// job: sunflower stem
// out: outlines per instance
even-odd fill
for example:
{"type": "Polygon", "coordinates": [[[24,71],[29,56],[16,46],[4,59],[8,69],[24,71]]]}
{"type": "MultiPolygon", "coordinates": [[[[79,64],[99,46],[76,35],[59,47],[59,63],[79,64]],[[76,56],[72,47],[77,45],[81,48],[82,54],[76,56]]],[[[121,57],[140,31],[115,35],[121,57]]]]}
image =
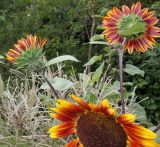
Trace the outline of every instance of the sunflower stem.
{"type": "Polygon", "coordinates": [[[122,110],[123,115],[125,112],[125,101],[124,96],[123,81],[123,62],[124,48],[125,40],[126,40],[125,38],[122,44],[122,47],[120,48],[118,48],[119,64],[119,70],[120,84],[120,95],[122,110]]]}

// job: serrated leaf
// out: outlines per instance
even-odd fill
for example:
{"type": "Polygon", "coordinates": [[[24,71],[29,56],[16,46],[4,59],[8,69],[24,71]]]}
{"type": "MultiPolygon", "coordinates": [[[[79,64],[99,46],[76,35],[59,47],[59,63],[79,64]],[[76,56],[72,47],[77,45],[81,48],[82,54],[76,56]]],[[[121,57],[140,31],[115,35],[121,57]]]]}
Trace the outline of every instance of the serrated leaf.
{"type": "Polygon", "coordinates": [[[98,60],[99,62],[102,58],[102,55],[98,55],[100,56],[94,56],[89,60],[90,61],[83,66],[86,66],[91,65],[97,62],[98,60]]]}
{"type": "Polygon", "coordinates": [[[96,70],[92,76],[92,83],[98,82],[101,76],[104,66],[104,61],[96,70]]]}
{"type": "Polygon", "coordinates": [[[48,66],[61,62],[66,61],[70,61],[79,62],[79,60],[78,60],[74,57],[70,55],[61,55],[63,56],[59,56],[55,58],[50,60],[51,61],[46,62],[46,65],[44,66],[48,66]]]}
{"type": "MultiPolygon", "coordinates": [[[[63,78],[58,77],[54,77],[56,78],[50,79],[49,80],[52,85],[56,90],[61,91],[66,90],[72,87],[73,83],[73,82],[70,81],[63,78]]],[[[42,84],[41,89],[50,89],[49,85],[45,82],[44,84],[43,82],[43,86],[42,84]]]]}
{"type": "Polygon", "coordinates": [[[130,64],[126,64],[126,68],[124,68],[124,72],[128,73],[128,74],[133,76],[134,75],[142,75],[140,76],[144,77],[144,71],[139,69],[139,68],[135,66],[130,64]]]}

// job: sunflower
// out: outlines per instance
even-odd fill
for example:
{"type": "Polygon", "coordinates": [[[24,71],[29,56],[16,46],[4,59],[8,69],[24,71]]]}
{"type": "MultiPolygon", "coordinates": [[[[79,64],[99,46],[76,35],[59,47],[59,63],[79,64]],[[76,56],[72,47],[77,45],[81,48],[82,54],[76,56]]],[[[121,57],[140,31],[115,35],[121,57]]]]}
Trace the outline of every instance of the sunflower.
{"type": "Polygon", "coordinates": [[[40,65],[42,64],[41,57],[43,56],[42,49],[47,40],[45,39],[37,39],[39,38],[35,35],[36,36],[31,35],[27,35],[25,39],[23,38],[19,40],[17,44],[15,44],[13,49],[9,49],[9,50],[6,55],[7,60],[12,63],[16,64],[18,67],[23,68],[32,68],[36,65],[40,65]]]}
{"type": "Polygon", "coordinates": [[[82,99],[74,95],[71,95],[73,100],[78,103],[78,105],[67,101],[66,100],[58,99],[57,103],[55,108],[51,108],[52,112],[49,114],[54,118],[63,122],[49,129],[50,137],[53,138],[61,138],[66,137],[74,133],[78,137],[74,139],[65,146],[68,147],[124,147],[128,146],[133,147],[158,147],[158,145],[155,141],[157,135],[151,131],[139,125],[134,123],[135,119],[135,116],[131,114],[122,114],[118,116],[115,111],[110,105],[107,99],[102,100],[100,104],[96,105],[91,103],[89,104],[85,103],[82,99]]]}
{"type": "Polygon", "coordinates": [[[153,48],[153,47],[156,43],[155,39],[156,37],[160,37],[160,28],[155,26],[158,22],[159,21],[155,16],[155,12],[153,11],[149,11],[149,9],[147,8],[141,9],[141,4],[142,3],[138,2],[134,4],[133,4],[131,8],[131,10],[128,6],[124,5],[122,6],[122,10],[121,10],[116,7],[115,7],[106,14],[108,15],[103,18],[103,26],[105,29],[103,33],[105,37],[111,45],[116,44],[122,44],[125,38],[125,41],[124,48],[127,49],[130,54],[132,53],[134,49],[140,52],[146,52],[149,48],[153,48]]]}

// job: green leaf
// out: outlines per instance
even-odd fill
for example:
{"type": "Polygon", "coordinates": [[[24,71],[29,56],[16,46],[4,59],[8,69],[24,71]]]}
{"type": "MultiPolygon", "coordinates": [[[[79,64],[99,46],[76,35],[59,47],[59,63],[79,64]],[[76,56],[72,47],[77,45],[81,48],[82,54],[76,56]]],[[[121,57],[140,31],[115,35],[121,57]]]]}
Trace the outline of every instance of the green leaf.
{"type": "Polygon", "coordinates": [[[126,86],[124,85],[129,86],[133,86],[133,83],[131,82],[124,82],[123,85],[126,86]]]}
{"type": "Polygon", "coordinates": [[[146,118],[146,113],[143,107],[140,105],[136,103],[133,103],[130,109],[131,112],[132,110],[133,114],[135,114],[137,117],[136,121],[137,120],[141,123],[146,123],[147,117],[146,118]]]}
{"type": "Polygon", "coordinates": [[[99,62],[102,58],[102,55],[98,55],[100,56],[94,56],[89,60],[90,61],[83,66],[86,66],[91,65],[97,62],[98,60],[99,62]]]}
{"type": "Polygon", "coordinates": [[[96,70],[92,76],[92,83],[98,82],[101,76],[104,66],[104,61],[96,70]]]}
{"type": "Polygon", "coordinates": [[[78,60],[74,57],[70,55],[64,55],[57,57],[45,63],[47,64],[44,66],[48,66],[61,62],[66,61],[70,61],[79,62],[79,60],[78,60]]]}
{"type": "Polygon", "coordinates": [[[89,90],[90,91],[87,91],[86,97],[88,98],[88,102],[86,103],[94,103],[97,99],[96,95],[94,94],[89,90]]]}
{"type": "Polygon", "coordinates": [[[109,45],[109,43],[104,41],[90,41],[89,44],[94,44],[105,45],[109,45]]]}
{"type": "Polygon", "coordinates": [[[4,59],[4,56],[0,55],[0,59],[4,59]]]}
{"type": "Polygon", "coordinates": [[[120,82],[119,81],[115,81],[111,87],[112,90],[118,91],[120,88],[120,82]]]}
{"type": "Polygon", "coordinates": [[[92,17],[99,18],[103,18],[103,16],[101,15],[92,15],[92,17]]]}
{"type": "Polygon", "coordinates": [[[98,25],[97,28],[97,30],[105,30],[105,29],[102,25],[98,25]]]}
{"type": "Polygon", "coordinates": [[[104,35],[102,34],[98,35],[94,35],[90,40],[91,42],[99,40],[104,40],[104,35]]]}
{"type": "MultiPolygon", "coordinates": [[[[49,80],[52,85],[56,90],[61,91],[66,90],[72,87],[73,83],[73,82],[70,81],[63,78],[58,77],[54,77],[56,78],[50,79],[49,80]]],[[[43,89],[49,89],[50,88],[48,84],[46,82],[44,83],[43,84],[40,88],[43,89]]]]}
{"type": "Polygon", "coordinates": [[[133,76],[134,75],[142,75],[140,76],[144,77],[144,71],[139,69],[139,68],[135,66],[130,64],[126,64],[126,69],[125,67],[124,72],[128,73],[128,74],[133,76]]]}

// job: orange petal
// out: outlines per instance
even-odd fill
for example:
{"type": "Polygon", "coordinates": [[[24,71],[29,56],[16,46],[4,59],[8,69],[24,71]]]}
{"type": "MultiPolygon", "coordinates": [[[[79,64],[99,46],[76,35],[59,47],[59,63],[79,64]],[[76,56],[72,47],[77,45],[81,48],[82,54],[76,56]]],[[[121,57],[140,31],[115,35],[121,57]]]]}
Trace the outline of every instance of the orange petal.
{"type": "Polygon", "coordinates": [[[58,99],[57,101],[61,106],[66,107],[67,107],[72,110],[76,112],[74,113],[84,113],[84,110],[79,106],[67,101],[62,99],[58,99]]]}
{"type": "Polygon", "coordinates": [[[41,45],[42,47],[46,44],[47,40],[47,38],[46,38],[41,41],[41,45]]]}
{"type": "Polygon", "coordinates": [[[50,116],[63,122],[74,121],[74,119],[78,118],[76,117],[70,116],[64,113],[57,113],[59,114],[55,113],[50,113],[50,116]]]}
{"type": "Polygon", "coordinates": [[[143,16],[143,19],[144,21],[154,16],[156,14],[154,13],[156,12],[152,11],[147,13],[143,16]]]}
{"type": "Polygon", "coordinates": [[[87,110],[91,110],[88,104],[86,103],[80,98],[74,95],[71,95],[71,98],[76,102],[83,108],[87,110]]]}
{"type": "Polygon", "coordinates": [[[99,106],[95,104],[89,103],[91,104],[88,104],[92,110],[97,111],[95,112],[100,112],[101,110],[99,106]]]}
{"type": "Polygon", "coordinates": [[[79,138],[77,138],[73,140],[72,141],[65,145],[65,147],[77,147],[79,143],[79,138]]]}

